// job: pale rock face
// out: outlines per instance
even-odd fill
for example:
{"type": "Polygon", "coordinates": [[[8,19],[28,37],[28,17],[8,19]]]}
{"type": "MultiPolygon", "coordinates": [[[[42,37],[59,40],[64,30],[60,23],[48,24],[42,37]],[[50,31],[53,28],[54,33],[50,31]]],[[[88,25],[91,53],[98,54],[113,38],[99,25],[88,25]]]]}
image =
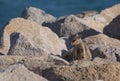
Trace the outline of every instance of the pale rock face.
{"type": "Polygon", "coordinates": [[[87,44],[91,50],[93,55],[93,58],[96,57],[106,58],[111,60],[120,61],[120,41],[112,38],[110,38],[107,36],[103,34],[97,34],[99,35],[90,36],[84,39],[84,40],[87,44]]]}
{"type": "Polygon", "coordinates": [[[28,39],[28,38],[23,35],[19,33],[12,33],[10,37],[11,38],[10,42],[11,40],[11,46],[9,50],[8,55],[13,55],[28,56],[40,56],[50,53],[48,51],[43,49],[43,48],[36,46],[38,45],[33,44],[31,40],[28,39]]]}
{"type": "Polygon", "coordinates": [[[17,32],[23,35],[24,35],[24,37],[28,38],[29,41],[33,41],[32,42],[31,44],[36,45],[41,48],[48,51],[50,55],[50,53],[57,55],[60,55],[62,50],[66,50],[66,47],[64,41],[62,41],[62,40],[58,38],[58,36],[49,29],[49,28],[41,26],[35,22],[33,21],[28,20],[21,18],[14,18],[16,19],[12,19],[7,26],[4,27],[4,29],[8,34],[9,36],[5,39],[9,39],[8,38],[12,33],[17,32]]]}
{"type": "MultiPolygon", "coordinates": [[[[4,27],[4,30],[9,34],[7,35],[11,35],[13,32],[17,32],[24,33],[24,35],[31,39],[33,39],[35,42],[35,39],[37,39],[37,37],[40,33],[40,30],[41,26],[36,23],[32,21],[21,18],[13,18],[15,19],[11,19],[9,22],[9,24],[4,27]],[[36,38],[35,38],[35,37],[36,37],[36,38]]],[[[36,41],[36,42],[37,42],[38,41],[36,41]]]]}
{"type": "Polygon", "coordinates": [[[96,14],[94,15],[89,17],[88,15],[88,17],[80,18],[79,17],[79,22],[80,22],[85,25],[88,26],[88,27],[93,29],[99,32],[103,32],[104,26],[106,26],[108,23],[106,19],[101,15],[100,14],[96,14]]]}
{"type": "Polygon", "coordinates": [[[76,14],[77,17],[81,18],[94,16],[95,15],[99,13],[97,12],[92,10],[90,11],[84,11],[79,14],[76,14]]]}
{"type": "Polygon", "coordinates": [[[0,32],[0,51],[1,55],[5,55],[3,54],[7,55],[10,45],[10,40],[9,42],[10,38],[8,34],[5,30],[4,30],[0,32]]]}
{"type": "Polygon", "coordinates": [[[107,24],[107,20],[104,18],[105,17],[99,14],[97,13],[99,12],[93,11],[85,11],[87,12],[83,12],[81,13],[76,15],[79,19],[80,22],[85,25],[91,28],[92,28],[97,31],[102,32],[103,32],[104,25],[105,27],[107,24]]]}
{"type": "Polygon", "coordinates": [[[23,15],[23,18],[27,19],[32,20],[40,24],[40,25],[44,22],[50,22],[55,20],[56,18],[53,16],[49,14],[48,14],[44,11],[40,9],[34,7],[30,7],[28,8],[24,11],[22,17],[23,15]]]}
{"type": "Polygon", "coordinates": [[[0,81],[48,81],[48,80],[36,74],[35,74],[32,72],[28,70],[27,71],[27,67],[26,69],[25,66],[19,64],[13,65],[12,65],[5,70],[6,71],[0,72],[0,81]]]}
{"type": "Polygon", "coordinates": [[[104,10],[102,10],[100,14],[106,18],[108,22],[110,22],[116,17],[119,15],[120,15],[120,4],[116,4],[118,5],[115,5],[109,8],[107,8],[104,10]]]}

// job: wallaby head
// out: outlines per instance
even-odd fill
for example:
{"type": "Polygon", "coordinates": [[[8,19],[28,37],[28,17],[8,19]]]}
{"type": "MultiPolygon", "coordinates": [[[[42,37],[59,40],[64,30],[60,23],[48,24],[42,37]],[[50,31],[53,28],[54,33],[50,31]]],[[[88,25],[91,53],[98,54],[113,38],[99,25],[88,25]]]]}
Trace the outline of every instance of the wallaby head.
{"type": "Polygon", "coordinates": [[[70,41],[71,39],[71,45],[74,46],[80,44],[80,40],[81,36],[78,34],[74,34],[76,35],[71,36],[70,41]]]}

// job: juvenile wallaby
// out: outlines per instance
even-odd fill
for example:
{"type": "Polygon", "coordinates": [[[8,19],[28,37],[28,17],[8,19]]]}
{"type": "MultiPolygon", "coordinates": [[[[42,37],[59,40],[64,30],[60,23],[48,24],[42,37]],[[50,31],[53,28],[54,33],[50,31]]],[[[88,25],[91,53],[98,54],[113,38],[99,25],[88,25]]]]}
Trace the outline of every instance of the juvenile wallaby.
{"type": "Polygon", "coordinates": [[[73,47],[73,51],[72,55],[73,53],[72,57],[73,55],[73,60],[82,60],[80,59],[88,60],[92,59],[92,56],[90,51],[86,44],[83,42],[79,34],[76,34],[72,37],[71,44],[73,47]]]}

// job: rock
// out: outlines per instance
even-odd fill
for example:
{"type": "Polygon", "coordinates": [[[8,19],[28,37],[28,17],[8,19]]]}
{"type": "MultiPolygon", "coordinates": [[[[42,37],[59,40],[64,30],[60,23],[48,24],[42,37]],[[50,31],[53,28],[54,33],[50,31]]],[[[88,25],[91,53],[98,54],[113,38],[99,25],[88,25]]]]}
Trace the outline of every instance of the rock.
{"type": "Polygon", "coordinates": [[[43,26],[46,26],[52,29],[52,31],[53,31],[60,37],[68,37],[77,33],[80,32],[87,31],[85,30],[91,29],[95,30],[95,31],[103,33],[103,31],[104,27],[108,24],[107,20],[101,15],[96,13],[97,12],[83,12],[83,13],[75,15],[70,15],[58,18],[55,22],[53,22],[43,23],[43,26]],[[79,17],[80,15],[85,16],[83,17],[79,17]]]}
{"type": "Polygon", "coordinates": [[[120,39],[120,35],[119,30],[120,30],[119,23],[120,17],[120,13],[119,8],[120,10],[120,4],[117,4],[109,8],[107,8],[104,10],[102,10],[100,14],[107,19],[108,24],[104,27],[103,33],[111,37],[118,39],[120,39]]]}
{"type": "Polygon", "coordinates": [[[11,65],[17,64],[21,64],[25,66],[25,67],[31,71],[40,75],[42,75],[42,71],[46,69],[54,66],[69,65],[69,63],[63,59],[59,57],[51,55],[46,55],[39,57],[33,56],[27,57],[29,56],[0,56],[0,72],[2,72],[3,71],[11,65]]]}
{"type": "Polygon", "coordinates": [[[116,17],[119,15],[120,15],[120,10],[119,12],[120,8],[120,4],[116,4],[118,5],[115,5],[109,8],[105,8],[107,9],[101,11],[100,14],[106,18],[108,22],[110,22],[116,17]]]}
{"type": "Polygon", "coordinates": [[[75,34],[79,32],[81,32],[87,29],[88,29],[88,27],[84,25],[79,22],[79,18],[75,17],[77,16],[72,15],[68,15],[68,16],[58,18],[55,22],[49,23],[43,23],[43,25],[51,28],[54,32],[58,34],[58,36],[63,37],[68,37],[75,34]]]}
{"type": "Polygon", "coordinates": [[[79,32],[81,32],[87,29],[88,29],[88,27],[84,25],[79,22],[78,18],[73,15],[69,15],[71,16],[66,16],[65,20],[64,18],[64,23],[61,23],[61,25],[60,29],[61,27],[60,31],[60,35],[64,37],[68,37],[75,34],[79,32]]]}
{"type": "Polygon", "coordinates": [[[105,26],[103,31],[104,33],[105,34],[113,38],[119,39],[120,41],[120,31],[119,33],[120,27],[120,21],[119,23],[120,19],[120,15],[118,16],[111,21],[106,27],[105,26]]]}
{"type": "Polygon", "coordinates": [[[84,39],[85,43],[86,42],[92,53],[94,59],[96,57],[107,58],[111,60],[120,61],[119,57],[120,59],[120,41],[112,38],[110,38],[107,36],[103,34],[97,34],[99,35],[90,36],[84,39]]]}
{"type": "Polygon", "coordinates": [[[9,50],[8,55],[14,55],[29,56],[41,56],[47,54],[48,54],[47,50],[44,50],[43,48],[36,46],[38,45],[33,44],[31,40],[30,40],[26,37],[23,35],[19,33],[15,33],[17,32],[13,33],[12,33],[10,37],[11,39],[10,38],[11,44],[11,46],[9,50]]]}
{"type": "Polygon", "coordinates": [[[53,81],[95,81],[99,80],[106,81],[119,81],[120,73],[120,63],[108,60],[98,59],[93,60],[95,61],[84,61],[86,60],[78,61],[74,62],[73,65],[69,66],[59,66],[48,69],[47,68],[44,72],[44,78],[45,76],[48,80],[53,81]]]}
{"type": "Polygon", "coordinates": [[[26,19],[32,20],[40,24],[40,25],[44,22],[50,22],[55,20],[56,18],[53,16],[49,14],[48,14],[44,11],[40,9],[34,7],[30,7],[25,10],[24,11],[22,17],[26,19]]]}
{"type": "MultiPolygon", "coordinates": [[[[80,16],[79,18],[79,22],[80,22],[84,25],[88,26],[88,27],[93,29],[97,31],[102,33],[104,28],[108,23],[106,19],[101,15],[100,14],[96,14],[91,16],[81,18],[80,16]]],[[[76,16],[77,16],[77,15],[76,14],[76,16]]]]}
{"type": "Polygon", "coordinates": [[[40,57],[34,57],[30,58],[26,57],[27,58],[22,57],[22,60],[21,60],[16,63],[18,63],[25,65],[30,71],[34,71],[33,72],[42,76],[44,74],[42,72],[46,69],[56,66],[67,65],[69,65],[69,63],[63,59],[56,56],[48,55],[50,56],[43,56],[39,58],[40,57]]]}
{"type": "MultiPolygon", "coordinates": [[[[33,47],[34,47],[35,44],[36,48],[32,48],[34,50],[38,47],[39,47],[38,51],[39,49],[48,51],[49,53],[50,54],[61,55],[61,53],[63,50],[67,50],[67,49],[63,40],[59,39],[57,35],[50,30],[49,28],[41,26],[38,24],[30,20],[28,20],[21,18],[14,18],[16,19],[12,19],[9,23],[9,24],[4,27],[4,31],[6,31],[7,32],[9,36],[7,37],[6,38],[6,39],[10,39],[9,38],[10,35],[12,38],[12,34],[15,32],[20,33],[19,35],[14,35],[17,36],[18,36],[16,40],[17,42],[19,39],[19,42],[15,43],[18,45],[24,43],[24,44],[28,42],[24,42],[27,41],[32,44],[33,47]],[[25,41],[22,40],[23,37],[25,41]],[[22,36],[23,34],[25,36],[22,36]],[[21,33],[22,35],[20,35],[21,33]],[[21,39],[21,43],[20,41],[21,39]],[[33,42],[30,42],[31,41],[33,42]]],[[[22,47],[22,51],[27,48],[28,49],[27,47],[23,45],[24,47],[23,49],[22,47]]],[[[20,49],[18,48],[20,47],[16,46],[18,50],[20,49]]],[[[12,41],[14,40],[15,42],[15,39],[12,39],[12,41]]],[[[9,44],[9,40],[7,41],[9,44]]],[[[16,50],[11,50],[14,51],[16,50]]],[[[12,46],[11,44],[10,46],[12,46]]],[[[21,49],[19,50],[21,51],[21,49]]],[[[34,55],[33,53],[32,55],[34,55]]]]}
{"type": "Polygon", "coordinates": [[[81,14],[76,14],[76,16],[81,18],[94,16],[95,15],[99,13],[95,11],[85,11],[83,12],[79,13],[81,14]]]}
{"type": "Polygon", "coordinates": [[[9,42],[10,38],[7,32],[4,30],[2,31],[1,29],[0,36],[0,55],[7,55],[10,45],[10,40],[9,42]],[[4,33],[4,34],[3,35],[3,33],[4,33]]]}
{"type": "Polygon", "coordinates": [[[32,72],[28,70],[27,71],[27,67],[26,69],[23,65],[17,64],[19,65],[12,65],[5,70],[6,71],[0,72],[0,81],[48,81],[48,80],[36,74],[35,74],[32,72]]]}

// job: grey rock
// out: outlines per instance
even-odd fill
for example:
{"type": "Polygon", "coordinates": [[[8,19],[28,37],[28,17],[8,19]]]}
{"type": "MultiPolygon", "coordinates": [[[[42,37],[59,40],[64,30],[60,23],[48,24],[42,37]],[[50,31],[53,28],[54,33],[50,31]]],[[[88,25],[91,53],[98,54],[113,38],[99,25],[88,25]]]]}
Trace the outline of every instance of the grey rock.
{"type": "Polygon", "coordinates": [[[24,11],[22,15],[23,18],[27,19],[32,20],[40,24],[42,24],[44,22],[50,22],[55,20],[56,18],[55,17],[51,15],[46,13],[46,12],[41,9],[33,7],[30,7],[25,10],[24,11]]]}
{"type": "Polygon", "coordinates": [[[56,33],[57,33],[58,36],[63,37],[68,37],[75,34],[79,32],[81,32],[87,29],[88,29],[88,27],[79,22],[79,18],[74,15],[69,15],[67,16],[58,18],[55,22],[49,23],[43,23],[43,25],[49,27],[56,33]]]}
{"type": "Polygon", "coordinates": [[[46,69],[54,66],[69,65],[69,63],[63,59],[57,56],[51,55],[44,55],[39,57],[33,56],[0,56],[0,71],[3,71],[11,65],[18,64],[22,64],[23,65],[28,69],[33,72],[37,74],[42,75],[42,71],[46,69]]]}
{"type": "MultiPolygon", "coordinates": [[[[8,46],[10,43],[10,38],[9,40],[10,35],[12,38],[12,34],[15,32],[17,32],[23,35],[24,36],[18,35],[14,35],[17,36],[15,39],[13,39],[14,37],[11,39],[11,43],[15,45],[13,41],[12,43],[12,39],[14,42],[18,36],[19,40],[18,42],[16,42],[18,46],[18,47],[16,46],[15,46],[17,50],[16,51],[17,54],[17,51],[24,51],[26,54],[27,52],[31,54],[32,53],[33,53],[32,55],[36,54],[34,52],[37,51],[36,53],[37,53],[36,56],[38,53],[39,52],[41,53],[39,49],[37,48],[43,49],[43,51],[47,51],[49,53],[47,54],[61,55],[61,54],[63,50],[67,50],[65,43],[65,41],[61,39],[53,32],[47,27],[44,27],[33,21],[21,18],[15,18],[11,20],[8,25],[5,26],[3,30],[7,32],[8,33],[8,37],[6,36],[5,35],[5,39],[7,39],[7,43],[5,43],[6,47],[8,42],[9,43],[8,46]],[[30,43],[26,43],[28,44],[26,48],[26,45],[23,45],[21,44],[24,43],[24,44],[28,41],[30,43]],[[20,49],[19,48],[20,44],[21,45],[23,46],[20,47],[25,47],[20,49]],[[30,44],[32,44],[31,46],[33,47],[29,47],[30,44]],[[31,52],[30,50],[32,49],[33,51],[31,52]],[[23,41],[22,39],[23,37],[24,39],[23,41]],[[28,50],[23,49],[25,48],[28,50]],[[34,47],[35,49],[32,48],[34,47]],[[21,40],[21,42],[19,41],[21,40]],[[31,49],[28,49],[29,48],[31,49]]],[[[8,48],[10,48],[9,45],[8,48]]],[[[11,44],[10,46],[12,46],[11,44]]],[[[4,36],[4,33],[3,34],[4,36]]]]}
{"type": "Polygon", "coordinates": [[[41,56],[47,54],[49,53],[42,48],[37,46],[37,44],[35,47],[35,43],[34,45],[31,40],[30,40],[26,37],[23,35],[19,33],[15,32],[16,33],[12,33],[10,37],[11,45],[10,49],[9,50],[8,55],[13,55],[28,56],[41,56]]]}
{"type": "Polygon", "coordinates": [[[108,60],[97,58],[93,61],[90,61],[84,60],[72,62],[74,63],[70,65],[72,66],[58,66],[48,69],[47,68],[44,72],[44,75],[42,75],[48,79],[48,80],[53,81],[96,81],[100,80],[105,81],[119,81],[120,73],[120,63],[118,62],[116,62],[108,60]]]}
{"type": "Polygon", "coordinates": [[[8,67],[5,71],[1,72],[0,73],[0,81],[48,81],[48,80],[36,74],[35,74],[27,69],[26,67],[25,69],[25,66],[18,64],[16,65],[12,65],[8,67]]]}
{"type": "Polygon", "coordinates": [[[61,27],[60,31],[60,35],[66,37],[67,35],[67,37],[75,34],[79,32],[81,32],[89,28],[78,21],[80,20],[75,16],[73,15],[69,15],[71,16],[67,16],[64,21],[64,23],[61,23],[61,25],[60,29],[61,27]]]}
{"type": "Polygon", "coordinates": [[[84,40],[87,44],[92,52],[93,58],[97,57],[106,58],[111,60],[118,61],[120,60],[120,41],[112,38],[110,38],[107,36],[103,34],[97,34],[99,35],[90,36],[84,39],[84,40]]]}

